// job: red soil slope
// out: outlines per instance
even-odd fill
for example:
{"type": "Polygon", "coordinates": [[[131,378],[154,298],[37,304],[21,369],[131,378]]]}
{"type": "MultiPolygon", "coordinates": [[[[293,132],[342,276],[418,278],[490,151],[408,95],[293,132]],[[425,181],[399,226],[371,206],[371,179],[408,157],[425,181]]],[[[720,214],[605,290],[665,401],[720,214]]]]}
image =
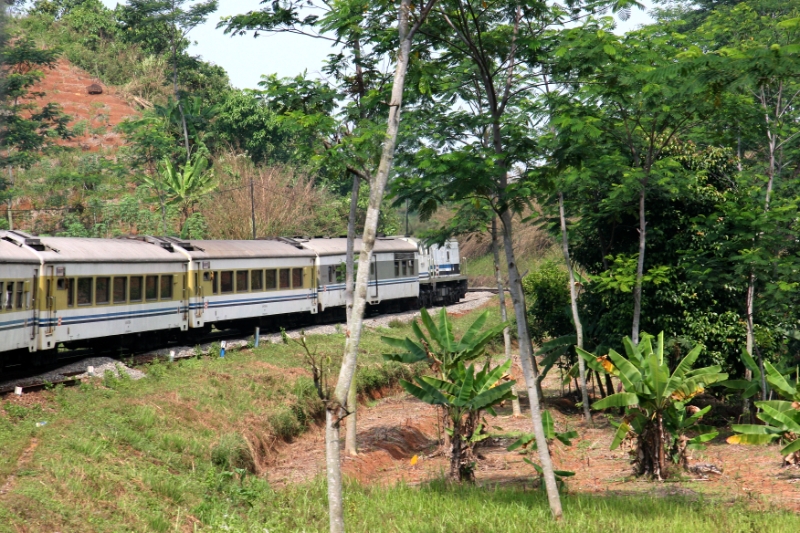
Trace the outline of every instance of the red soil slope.
{"type": "Polygon", "coordinates": [[[60,104],[64,112],[72,117],[70,124],[73,128],[77,126],[78,131],[75,137],[68,141],[60,141],[61,145],[80,148],[85,151],[98,151],[104,149],[114,149],[124,144],[124,137],[115,131],[115,127],[124,120],[138,115],[139,111],[119,95],[118,91],[101,83],[86,72],[61,58],[54,69],[44,71],[45,77],[32,89],[46,94],[35,102],[40,105],[49,102],[54,102],[60,104]],[[102,89],[102,94],[89,95],[87,87],[97,83],[102,89]]]}

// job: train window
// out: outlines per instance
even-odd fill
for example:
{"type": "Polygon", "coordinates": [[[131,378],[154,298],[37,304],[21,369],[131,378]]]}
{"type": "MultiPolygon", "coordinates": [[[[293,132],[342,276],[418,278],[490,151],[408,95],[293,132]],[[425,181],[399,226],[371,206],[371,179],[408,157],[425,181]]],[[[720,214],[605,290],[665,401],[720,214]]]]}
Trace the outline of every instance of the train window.
{"type": "Polygon", "coordinates": [[[448,250],[446,253],[446,260],[449,264],[450,260],[450,253],[448,250]]]}
{"type": "Polygon", "coordinates": [[[113,282],[113,303],[125,303],[127,298],[127,277],[114,277],[113,282]]]}
{"type": "Polygon", "coordinates": [[[7,282],[6,287],[6,291],[4,301],[4,308],[8,310],[13,309],[13,298],[14,282],[7,282]]]}
{"type": "Polygon", "coordinates": [[[409,273],[410,275],[414,275],[415,273],[415,264],[414,260],[410,260],[408,261],[409,273]]]}
{"type": "Polygon", "coordinates": [[[400,273],[400,261],[394,261],[394,273],[395,277],[399,277],[400,273]]]}
{"type": "Polygon", "coordinates": [[[158,276],[147,276],[145,279],[145,300],[158,300],[158,276]]]}
{"type": "Polygon", "coordinates": [[[265,270],[265,288],[268,290],[273,290],[277,288],[276,270],[272,269],[265,270]]]}
{"type": "Polygon", "coordinates": [[[374,275],[375,273],[375,264],[376,263],[372,262],[370,264],[370,275],[374,275]]]}
{"type": "Polygon", "coordinates": [[[219,276],[219,272],[216,272],[212,273],[212,294],[218,294],[219,290],[218,283],[219,276]]]}
{"type": "Polygon", "coordinates": [[[233,278],[233,271],[221,271],[220,274],[221,280],[220,278],[221,292],[224,293],[230,293],[234,291],[233,278]]]}
{"type": "Polygon", "coordinates": [[[236,292],[248,292],[248,271],[236,271],[236,292]]]}
{"type": "Polygon", "coordinates": [[[5,295],[4,291],[5,285],[4,287],[4,282],[0,281],[0,312],[2,312],[4,308],[4,295],[5,295]]]}
{"type": "Polygon", "coordinates": [[[74,278],[64,278],[67,294],[67,307],[74,307],[75,303],[74,290],[74,278]]]}
{"type": "Polygon", "coordinates": [[[303,268],[292,268],[292,284],[293,288],[303,288],[303,268]]]}
{"type": "Polygon", "coordinates": [[[109,304],[109,293],[110,277],[97,277],[95,283],[95,287],[96,305],[109,304]]]}
{"type": "Polygon", "coordinates": [[[280,269],[279,273],[279,277],[280,287],[282,289],[286,288],[290,288],[290,269],[280,269]]]}
{"type": "Polygon", "coordinates": [[[406,261],[402,261],[402,274],[403,276],[407,276],[408,274],[408,272],[407,268],[408,262],[406,261]]]}
{"type": "Polygon", "coordinates": [[[66,278],[58,278],[57,280],[56,287],[57,285],[57,290],[65,290],[66,288],[66,278]]]}
{"type": "Polygon", "coordinates": [[[211,281],[212,277],[212,273],[207,271],[205,272],[203,272],[203,281],[206,282],[211,281]]]}
{"type": "Polygon", "coordinates": [[[337,278],[336,273],[336,266],[332,265],[328,267],[328,283],[335,283],[337,278]]]}
{"type": "Polygon", "coordinates": [[[162,275],[160,281],[160,298],[163,300],[171,300],[173,296],[173,275],[162,275]]]}
{"type": "Polygon", "coordinates": [[[93,280],[90,278],[78,278],[77,283],[77,302],[79,306],[88,306],[92,305],[92,290],[93,280]]]}
{"type": "Polygon", "coordinates": [[[263,290],[263,270],[253,270],[251,273],[251,289],[254,291],[259,291],[263,290]]]}
{"type": "Polygon", "coordinates": [[[17,282],[16,284],[17,288],[16,293],[16,309],[20,310],[28,306],[23,306],[23,282],[17,282]]]}
{"type": "Polygon", "coordinates": [[[130,279],[130,301],[135,302],[142,301],[142,293],[143,277],[139,276],[132,276],[130,279]]]}

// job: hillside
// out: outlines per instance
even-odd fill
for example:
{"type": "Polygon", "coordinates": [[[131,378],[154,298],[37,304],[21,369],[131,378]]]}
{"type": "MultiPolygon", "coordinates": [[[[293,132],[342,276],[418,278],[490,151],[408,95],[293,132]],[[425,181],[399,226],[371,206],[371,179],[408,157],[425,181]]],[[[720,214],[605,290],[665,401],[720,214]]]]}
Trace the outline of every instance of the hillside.
{"type": "Polygon", "coordinates": [[[71,118],[69,125],[75,137],[67,141],[59,141],[60,145],[78,149],[85,152],[96,152],[100,150],[113,150],[125,144],[124,136],[115,129],[123,120],[141,116],[140,110],[132,106],[119,93],[118,89],[108,85],[71,63],[66,58],[61,58],[54,69],[44,70],[44,78],[31,89],[35,92],[41,92],[45,94],[33,101],[40,105],[50,102],[58,104],[71,118]],[[89,89],[90,85],[100,87],[102,94],[90,94],[89,89]]]}

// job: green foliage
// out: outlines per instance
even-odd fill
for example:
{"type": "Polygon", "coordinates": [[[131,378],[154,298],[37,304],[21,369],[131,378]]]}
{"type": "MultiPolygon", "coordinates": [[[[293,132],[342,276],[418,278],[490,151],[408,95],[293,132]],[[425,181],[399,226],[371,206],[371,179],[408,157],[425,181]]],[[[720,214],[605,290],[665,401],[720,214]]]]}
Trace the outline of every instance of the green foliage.
{"type": "Polygon", "coordinates": [[[449,420],[449,427],[445,428],[451,439],[451,453],[450,476],[457,481],[473,481],[475,461],[473,452],[475,444],[489,435],[485,432],[486,422],[480,415],[484,411],[496,416],[493,408],[503,402],[514,398],[512,389],[515,382],[504,378],[511,365],[511,360],[500,366],[492,368],[488,359],[480,371],[476,372],[474,362],[468,368],[465,364],[483,355],[487,344],[503,330],[505,322],[481,333],[489,312],[483,312],[469,327],[460,340],[456,341],[453,332],[453,324],[447,316],[446,309],[442,308],[437,325],[426,310],[421,310],[422,321],[428,333],[427,337],[415,320],[410,326],[417,340],[382,337],[383,342],[406,352],[383,355],[387,360],[410,364],[425,362],[440,376],[416,376],[413,382],[401,379],[400,384],[406,391],[424,402],[441,407],[449,420]]]}
{"type": "Polygon", "coordinates": [[[800,393],[797,382],[793,383],[766,360],[764,368],[766,379],[775,391],[784,400],[773,400],[754,402],[760,410],[757,417],[763,421],[765,425],[741,424],[735,424],[731,427],[737,434],[728,438],[727,442],[733,444],[765,444],[777,441],[783,442],[784,446],[781,450],[785,465],[793,465],[800,464],[800,393]]]}
{"type": "Polygon", "coordinates": [[[554,261],[545,261],[523,278],[522,284],[528,306],[528,323],[532,342],[540,343],[549,338],[560,337],[574,332],[572,321],[570,306],[569,279],[566,270],[554,261]]]}
{"type": "Polygon", "coordinates": [[[169,204],[177,206],[181,211],[184,223],[188,219],[195,204],[217,187],[217,183],[214,178],[213,172],[208,168],[208,159],[202,154],[196,153],[180,168],[173,164],[171,160],[165,158],[162,164],[161,175],[157,178],[152,178],[148,176],[142,176],[143,183],[160,197],[166,199],[169,204]]]}
{"type": "Polygon", "coordinates": [[[673,463],[685,466],[685,456],[687,449],[695,449],[716,436],[717,432],[698,422],[711,408],[686,410],[689,402],[709,386],[728,379],[719,366],[693,369],[702,349],[701,345],[696,346],[679,362],[671,374],[664,358],[664,340],[662,331],[653,349],[651,336],[644,335],[638,346],[634,346],[628,337],[623,340],[627,358],[610,348],[607,357],[600,358],[578,347],[579,355],[592,364],[600,362],[623,384],[624,392],[614,393],[594,403],[592,409],[625,408],[625,415],[618,425],[610,449],[615,449],[632,433],[637,439],[636,459],[639,474],[649,474],[659,479],[669,475],[665,458],[669,456],[673,463]],[[683,436],[689,431],[699,433],[690,439],[683,436]]]}
{"type": "MultiPolygon", "coordinates": [[[[553,417],[549,411],[545,410],[542,413],[542,420],[545,437],[549,446],[555,438],[567,446],[571,446],[571,440],[578,437],[577,431],[572,430],[561,432],[556,432],[553,417]]],[[[528,449],[533,450],[537,450],[537,445],[534,434],[522,434],[517,440],[507,447],[507,451],[522,450],[528,449]]],[[[554,470],[556,481],[560,489],[565,487],[564,478],[574,476],[575,472],[572,471],[554,470]]],[[[543,471],[540,465],[537,464],[526,457],[522,459],[534,468],[540,478],[540,488],[544,491],[543,471]]]]}

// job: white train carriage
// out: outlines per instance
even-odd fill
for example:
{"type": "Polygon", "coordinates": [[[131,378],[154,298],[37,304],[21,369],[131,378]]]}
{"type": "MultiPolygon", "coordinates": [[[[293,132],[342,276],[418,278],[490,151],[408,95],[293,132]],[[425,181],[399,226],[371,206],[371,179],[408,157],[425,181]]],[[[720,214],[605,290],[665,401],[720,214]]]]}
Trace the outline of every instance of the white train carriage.
{"type": "Polygon", "coordinates": [[[207,331],[212,324],[220,328],[228,327],[232,322],[246,319],[266,325],[278,321],[276,315],[288,315],[287,320],[291,321],[291,314],[315,314],[317,310],[317,297],[315,283],[315,253],[279,240],[202,240],[180,241],[173,239],[161,239],[170,242],[187,256],[189,267],[188,286],[190,313],[190,327],[207,331]]]}
{"type": "MultiPolygon", "coordinates": [[[[367,294],[368,304],[388,309],[401,309],[416,307],[418,301],[419,281],[417,274],[419,269],[416,246],[397,238],[389,237],[380,237],[376,239],[371,261],[367,294]]],[[[345,305],[345,284],[346,238],[316,238],[314,239],[296,239],[292,241],[317,254],[317,279],[319,308],[321,312],[343,310],[345,305]]],[[[357,257],[361,250],[361,238],[354,241],[354,250],[357,266],[357,257]]]]}
{"type": "Polygon", "coordinates": [[[0,366],[13,353],[20,357],[35,349],[36,327],[36,313],[34,290],[41,265],[40,261],[25,243],[36,245],[37,239],[24,234],[12,232],[0,232],[0,354],[4,355],[0,360],[0,366]]]}
{"type": "MultiPolygon", "coordinates": [[[[186,257],[169,246],[144,240],[41,237],[42,249],[34,252],[41,258],[42,269],[39,284],[40,302],[38,306],[38,350],[53,350],[60,342],[68,347],[105,344],[112,348],[125,339],[134,344],[140,341],[141,333],[157,332],[161,335],[188,329],[187,268],[186,257]]],[[[155,340],[148,336],[147,341],[155,340]]]]}

